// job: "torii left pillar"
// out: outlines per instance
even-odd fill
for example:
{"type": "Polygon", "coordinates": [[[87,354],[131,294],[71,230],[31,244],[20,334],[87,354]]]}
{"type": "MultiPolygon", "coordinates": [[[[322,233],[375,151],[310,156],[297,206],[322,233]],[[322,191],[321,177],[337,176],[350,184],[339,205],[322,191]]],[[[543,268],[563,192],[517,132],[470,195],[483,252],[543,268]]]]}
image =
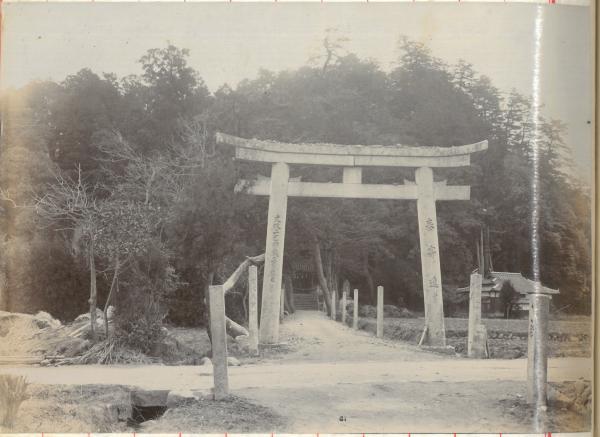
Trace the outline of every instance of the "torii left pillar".
{"type": "Polygon", "coordinates": [[[287,199],[289,175],[289,165],[280,162],[272,164],[268,217],[268,222],[262,297],[261,315],[259,332],[260,344],[276,344],[279,339],[279,320],[285,233],[287,209],[287,199]]]}

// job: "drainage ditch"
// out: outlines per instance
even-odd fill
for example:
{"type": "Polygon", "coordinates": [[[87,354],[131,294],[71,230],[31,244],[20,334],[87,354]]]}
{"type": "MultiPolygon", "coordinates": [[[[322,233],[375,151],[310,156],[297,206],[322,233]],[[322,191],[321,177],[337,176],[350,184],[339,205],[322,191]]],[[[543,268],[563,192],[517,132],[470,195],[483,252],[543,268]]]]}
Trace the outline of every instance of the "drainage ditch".
{"type": "Polygon", "coordinates": [[[162,416],[167,411],[168,407],[167,403],[168,399],[169,390],[155,390],[141,391],[137,390],[130,393],[131,416],[127,420],[128,425],[135,428],[147,421],[156,419],[162,416]]]}

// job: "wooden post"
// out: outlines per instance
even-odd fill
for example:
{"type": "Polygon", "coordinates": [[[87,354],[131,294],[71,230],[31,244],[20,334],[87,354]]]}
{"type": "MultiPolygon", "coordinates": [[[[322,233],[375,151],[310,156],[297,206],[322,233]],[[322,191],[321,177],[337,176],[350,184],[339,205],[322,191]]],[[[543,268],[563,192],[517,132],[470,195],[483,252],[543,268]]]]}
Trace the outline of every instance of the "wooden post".
{"type": "Polygon", "coordinates": [[[279,319],[281,292],[285,231],[287,208],[287,194],[289,175],[289,166],[284,163],[274,163],[272,167],[268,219],[268,223],[264,272],[260,327],[260,342],[266,344],[273,344],[279,342],[279,319]]]}
{"type": "Polygon", "coordinates": [[[439,253],[434,185],[432,168],[422,167],[416,170],[416,180],[418,197],[417,203],[421,260],[425,313],[425,337],[423,343],[433,346],[446,346],[443,306],[442,286],[439,253]]]}
{"type": "Polygon", "coordinates": [[[346,308],[347,300],[347,292],[345,291],[343,291],[342,300],[342,322],[345,326],[346,322],[347,312],[346,308]]]}
{"type": "Polygon", "coordinates": [[[353,329],[356,330],[358,329],[358,289],[354,289],[353,313],[353,329]]]}
{"type": "Polygon", "coordinates": [[[468,334],[468,356],[472,358],[483,358],[487,357],[487,339],[486,330],[481,321],[481,302],[482,280],[482,275],[478,273],[473,273],[470,278],[469,311],[468,334]]]}
{"type": "Polygon", "coordinates": [[[383,329],[384,313],[383,315],[384,309],[384,291],[383,286],[377,286],[377,321],[376,336],[379,338],[383,338],[383,329]]]}
{"type": "Polygon", "coordinates": [[[336,307],[336,291],[332,289],[331,292],[331,319],[335,321],[336,319],[337,314],[336,313],[337,308],[336,307]]]}
{"type": "Polygon", "coordinates": [[[529,295],[530,302],[529,313],[528,345],[527,388],[527,392],[528,402],[538,408],[547,406],[547,349],[548,327],[549,303],[551,297],[546,294],[534,293],[529,295]]]}
{"type": "Polygon", "coordinates": [[[258,340],[258,300],[257,296],[258,280],[257,266],[251,265],[248,269],[249,304],[249,346],[251,354],[255,355],[259,355],[258,340]]]}
{"type": "Polygon", "coordinates": [[[227,340],[225,316],[225,302],[223,288],[222,284],[214,286],[209,286],[209,296],[210,304],[209,305],[211,329],[213,371],[214,385],[213,393],[215,400],[221,400],[226,398],[229,394],[228,381],[227,356],[227,340]]]}

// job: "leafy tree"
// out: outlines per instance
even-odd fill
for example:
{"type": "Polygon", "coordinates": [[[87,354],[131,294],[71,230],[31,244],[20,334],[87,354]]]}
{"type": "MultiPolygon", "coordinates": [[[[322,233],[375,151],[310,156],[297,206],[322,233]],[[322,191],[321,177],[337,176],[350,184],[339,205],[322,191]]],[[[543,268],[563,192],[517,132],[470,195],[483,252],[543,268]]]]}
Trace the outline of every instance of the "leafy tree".
{"type": "MultiPolygon", "coordinates": [[[[476,263],[474,244],[482,226],[490,229],[492,258],[495,270],[518,271],[532,278],[531,209],[535,201],[539,208],[539,252],[541,281],[562,290],[555,303],[577,311],[589,311],[591,243],[589,193],[573,175],[562,122],[540,118],[534,130],[532,101],[514,90],[505,95],[465,60],[451,66],[434,57],[425,45],[402,38],[397,66],[388,74],[375,63],[345,52],[342,39],[330,32],[324,41],[323,56],[308,66],[284,72],[261,71],[256,79],[244,80],[234,87],[224,84],[211,96],[201,78],[187,63],[188,51],[170,45],[150,50],[140,59],[142,75],[123,78],[80,71],[59,84],[43,83],[29,87],[26,118],[36,124],[26,135],[13,128],[11,147],[3,148],[0,175],[5,240],[36,232],[35,224],[9,202],[26,203],[26,190],[32,187],[41,188],[47,180],[48,155],[74,180],[73,169],[81,168],[82,179],[91,184],[97,209],[97,262],[143,296],[159,296],[148,304],[151,325],[164,314],[155,304],[165,298],[161,291],[177,289],[168,300],[174,322],[198,322],[205,287],[226,277],[244,256],[263,252],[267,200],[235,192],[236,181],[269,174],[269,167],[258,163],[232,162],[232,150],[215,148],[213,133],[218,130],[241,136],[293,142],[436,146],[452,146],[488,139],[490,149],[473,157],[470,168],[436,170],[436,178],[472,186],[470,202],[438,202],[438,222],[444,293],[468,282],[468,275],[476,263]],[[29,161],[36,163],[29,179],[18,179],[9,162],[22,166],[29,161]],[[534,200],[531,187],[534,164],[538,166],[540,197],[534,200]]],[[[422,304],[419,244],[415,202],[311,199],[289,199],[286,239],[286,274],[291,274],[292,260],[308,253],[320,261],[326,289],[335,289],[345,277],[373,300],[376,285],[384,284],[388,298],[419,310],[422,304]]],[[[396,184],[415,178],[413,169],[363,169],[363,182],[396,184]]],[[[309,181],[340,181],[341,169],[316,166],[292,166],[290,176],[309,181]]],[[[116,293],[118,303],[131,293],[116,293]]],[[[145,328],[130,326],[128,333],[145,328]]]]}

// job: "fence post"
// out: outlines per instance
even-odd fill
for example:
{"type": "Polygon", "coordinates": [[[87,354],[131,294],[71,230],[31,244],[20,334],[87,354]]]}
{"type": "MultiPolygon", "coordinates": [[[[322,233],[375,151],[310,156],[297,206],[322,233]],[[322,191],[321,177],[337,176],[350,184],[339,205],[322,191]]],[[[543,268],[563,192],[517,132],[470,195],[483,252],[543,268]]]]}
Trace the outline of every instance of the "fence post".
{"type": "Polygon", "coordinates": [[[336,313],[337,310],[336,305],[336,294],[334,290],[332,288],[331,293],[331,319],[335,321],[336,319],[337,314],[336,313]]]}
{"type": "Polygon", "coordinates": [[[258,300],[257,296],[258,280],[257,267],[254,265],[250,265],[248,269],[249,304],[249,346],[251,354],[255,355],[259,355],[258,342],[258,300]]]}
{"type": "Polygon", "coordinates": [[[467,352],[469,358],[487,358],[487,334],[486,329],[481,320],[481,304],[482,282],[482,275],[478,273],[473,273],[470,278],[469,297],[469,311],[467,352]]]}
{"type": "Polygon", "coordinates": [[[284,287],[281,288],[280,303],[280,322],[283,321],[284,316],[285,300],[285,291],[284,287]]]}
{"type": "Polygon", "coordinates": [[[377,326],[376,335],[379,339],[383,337],[383,325],[384,313],[383,315],[384,307],[384,291],[383,286],[378,286],[377,289],[377,326]]]}
{"type": "Polygon", "coordinates": [[[227,356],[227,341],[225,315],[225,302],[223,289],[222,285],[209,286],[209,294],[210,304],[209,308],[210,314],[213,370],[214,386],[213,392],[215,400],[221,400],[226,398],[229,394],[228,381],[227,356]]]}
{"type": "Polygon", "coordinates": [[[347,300],[347,292],[345,291],[343,291],[342,300],[342,322],[345,326],[346,322],[347,312],[346,308],[347,300]]]}
{"type": "Polygon", "coordinates": [[[358,329],[358,289],[354,289],[353,313],[353,329],[356,330],[358,329]]]}
{"type": "Polygon", "coordinates": [[[533,293],[529,295],[530,304],[529,309],[528,351],[527,382],[527,391],[528,403],[532,404],[537,408],[546,406],[547,400],[547,349],[548,327],[549,302],[551,297],[549,295],[540,293],[533,293]]]}

